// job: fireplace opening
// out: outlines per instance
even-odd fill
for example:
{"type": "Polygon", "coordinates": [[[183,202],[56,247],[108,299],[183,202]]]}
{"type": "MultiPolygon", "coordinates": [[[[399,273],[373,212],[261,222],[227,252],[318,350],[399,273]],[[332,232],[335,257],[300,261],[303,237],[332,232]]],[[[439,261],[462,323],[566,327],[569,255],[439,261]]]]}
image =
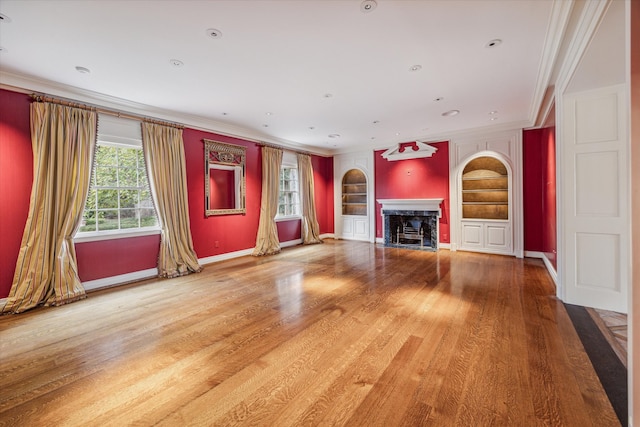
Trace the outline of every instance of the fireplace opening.
{"type": "Polygon", "coordinates": [[[383,211],[385,230],[385,246],[392,247],[399,247],[423,250],[437,250],[438,244],[438,229],[437,224],[439,212],[433,211],[383,211]]]}

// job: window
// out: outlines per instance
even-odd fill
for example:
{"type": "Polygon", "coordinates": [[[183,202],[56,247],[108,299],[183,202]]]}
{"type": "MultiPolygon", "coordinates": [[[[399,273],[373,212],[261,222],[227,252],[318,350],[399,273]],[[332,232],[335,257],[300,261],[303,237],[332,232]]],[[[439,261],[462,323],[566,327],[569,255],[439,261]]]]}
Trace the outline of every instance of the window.
{"type": "Polygon", "coordinates": [[[137,132],[133,138],[113,137],[112,133],[122,133],[122,129],[110,127],[114,119],[105,121],[101,115],[97,145],[90,187],[81,224],[77,236],[97,235],[104,231],[108,234],[119,234],[133,231],[157,229],[158,222],[151,196],[141,144],[139,121],[133,132],[137,132]],[[103,126],[107,129],[108,134],[103,130],[103,126]]]}
{"type": "Polygon", "coordinates": [[[279,185],[279,198],[277,218],[290,217],[295,217],[300,216],[300,212],[298,171],[297,166],[288,163],[282,165],[280,172],[279,185]]]}

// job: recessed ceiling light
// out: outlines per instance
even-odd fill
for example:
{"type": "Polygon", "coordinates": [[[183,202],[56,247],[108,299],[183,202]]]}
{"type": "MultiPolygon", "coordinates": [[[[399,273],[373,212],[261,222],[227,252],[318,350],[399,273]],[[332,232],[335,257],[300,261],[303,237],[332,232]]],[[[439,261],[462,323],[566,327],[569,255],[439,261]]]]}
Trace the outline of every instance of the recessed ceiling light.
{"type": "Polygon", "coordinates": [[[270,125],[266,124],[261,125],[266,128],[269,127],[269,126],[270,125]]]}
{"type": "Polygon", "coordinates": [[[227,114],[229,113],[225,112],[220,113],[224,116],[229,115],[227,114]]]}
{"type": "Polygon", "coordinates": [[[307,129],[313,130],[316,128],[313,126],[311,126],[307,129]]]}
{"type": "Polygon", "coordinates": [[[171,65],[173,65],[175,67],[181,67],[185,64],[181,61],[176,59],[170,59],[169,61],[171,65]]]}
{"type": "Polygon", "coordinates": [[[371,140],[375,140],[377,138],[375,137],[371,137],[371,140]]]}
{"type": "Polygon", "coordinates": [[[495,117],[491,117],[490,120],[493,121],[497,120],[499,118],[497,117],[493,116],[495,117]]]}
{"type": "Polygon", "coordinates": [[[445,99],[443,98],[445,97],[438,97],[434,99],[435,102],[439,102],[445,99]]]}
{"type": "Polygon", "coordinates": [[[75,68],[79,73],[88,74],[90,73],[90,70],[88,68],[80,66],[76,66],[75,68]]]}
{"type": "Polygon", "coordinates": [[[7,52],[7,49],[1,46],[0,47],[0,52],[5,53],[7,52]]]}
{"type": "Polygon", "coordinates": [[[330,98],[333,97],[333,94],[329,93],[327,93],[323,95],[325,99],[326,98],[330,98]]]}
{"type": "Polygon", "coordinates": [[[340,137],[340,135],[338,134],[329,134],[328,137],[334,139],[336,139],[340,137]]]}
{"type": "Polygon", "coordinates": [[[371,123],[375,124],[379,124],[381,122],[379,120],[375,120],[371,123]]]}
{"type": "Polygon", "coordinates": [[[494,115],[498,113],[498,112],[499,111],[495,110],[488,113],[490,115],[494,115]]]}
{"type": "Polygon", "coordinates": [[[460,111],[458,110],[450,110],[443,113],[442,112],[442,116],[448,117],[450,116],[454,116],[460,113],[460,111]]]}
{"type": "Polygon", "coordinates": [[[210,28],[206,30],[206,34],[210,37],[214,39],[218,39],[222,37],[222,32],[219,30],[214,28],[210,28]]]}
{"type": "Polygon", "coordinates": [[[414,72],[418,71],[422,69],[422,66],[418,64],[411,66],[409,70],[412,72],[414,72]]]}
{"type": "Polygon", "coordinates": [[[502,43],[502,40],[500,39],[493,39],[486,43],[485,48],[494,48],[498,46],[502,43]]]}
{"type": "Polygon", "coordinates": [[[268,116],[270,116],[274,114],[271,112],[268,112],[264,113],[268,116]]]}
{"type": "Polygon", "coordinates": [[[368,13],[374,10],[377,6],[377,2],[374,0],[363,0],[365,1],[361,2],[360,9],[363,13],[368,13]]]}
{"type": "Polygon", "coordinates": [[[7,15],[0,13],[0,22],[6,23],[10,23],[11,21],[11,20],[7,15]]]}
{"type": "Polygon", "coordinates": [[[396,132],[395,135],[398,136],[400,135],[400,132],[396,132]]]}

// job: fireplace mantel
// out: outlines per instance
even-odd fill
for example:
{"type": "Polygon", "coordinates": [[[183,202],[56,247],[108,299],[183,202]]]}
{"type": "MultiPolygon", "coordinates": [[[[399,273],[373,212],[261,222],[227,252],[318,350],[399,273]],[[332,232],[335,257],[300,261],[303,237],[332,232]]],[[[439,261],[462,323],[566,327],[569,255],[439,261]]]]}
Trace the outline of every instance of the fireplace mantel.
{"type": "Polygon", "coordinates": [[[411,211],[438,211],[438,217],[441,217],[441,212],[440,205],[444,199],[440,198],[435,198],[433,199],[377,199],[377,202],[382,205],[382,211],[387,210],[400,211],[404,210],[411,211]]]}

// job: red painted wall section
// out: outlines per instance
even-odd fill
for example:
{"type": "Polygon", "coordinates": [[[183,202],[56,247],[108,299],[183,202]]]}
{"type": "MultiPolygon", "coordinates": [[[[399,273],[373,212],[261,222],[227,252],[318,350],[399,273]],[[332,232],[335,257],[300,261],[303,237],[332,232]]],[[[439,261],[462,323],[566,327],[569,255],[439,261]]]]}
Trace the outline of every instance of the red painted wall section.
{"type": "Polygon", "coordinates": [[[527,130],[523,131],[523,169],[524,247],[525,251],[543,252],[556,269],[557,247],[556,189],[555,127],[527,130]]]}
{"type": "MultiPolygon", "coordinates": [[[[450,243],[450,230],[449,215],[450,209],[449,186],[449,144],[446,142],[428,143],[438,149],[433,156],[428,158],[388,161],[381,156],[384,150],[374,151],[375,182],[375,199],[439,198],[445,199],[441,205],[442,215],[440,219],[440,243],[450,243]]],[[[376,202],[376,237],[382,238],[382,226],[381,205],[376,202]]]]}
{"type": "Polygon", "coordinates": [[[24,228],[28,214],[31,189],[33,177],[33,160],[30,131],[30,114],[29,110],[30,100],[28,95],[4,90],[0,90],[0,243],[0,298],[7,297],[10,291],[24,228]]]}
{"type": "Polygon", "coordinates": [[[276,223],[278,234],[278,238],[281,243],[298,240],[301,238],[301,222],[298,218],[293,220],[279,221],[276,223]]]}
{"type": "Polygon", "coordinates": [[[320,230],[320,234],[334,234],[334,202],[333,169],[333,157],[324,157],[312,155],[311,159],[314,172],[314,184],[316,211],[320,230]]]}
{"type": "Polygon", "coordinates": [[[156,235],[88,242],[75,243],[79,276],[82,282],[104,278],[144,270],[157,268],[160,239],[160,234],[156,235]]]}

